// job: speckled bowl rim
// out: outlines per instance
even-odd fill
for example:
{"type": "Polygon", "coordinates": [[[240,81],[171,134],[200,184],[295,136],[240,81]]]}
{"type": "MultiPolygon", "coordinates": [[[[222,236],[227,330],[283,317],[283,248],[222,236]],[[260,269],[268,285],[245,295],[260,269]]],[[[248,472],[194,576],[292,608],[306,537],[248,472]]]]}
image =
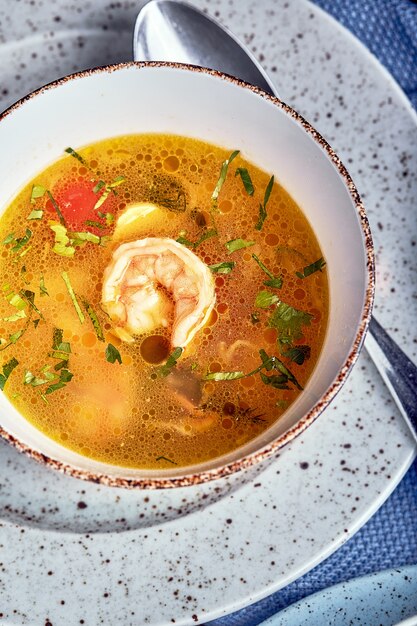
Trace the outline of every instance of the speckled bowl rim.
{"type": "Polygon", "coordinates": [[[131,61],[89,69],[71,74],[47,84],[22,98],[5,110],[0,116],[0,123],[10,114],[21,107],[25,102],[47,91],[55,88],[72,80],[102,73],[112,73],[119,70],[134,67],[138,69],[154,68],[177,69],[209,75],[220,79],[252,92],[275,105],[286,113],[302,127],[326,153],[339,172],[355,206],[362,231],[366,260],[367,285],[361,318],[353,345],[349,354],[334,381],[308,413],[284,433],[258,450],[220,467],[194,472],[172,477],[167,476],[125,477],[89,471],[48,456],[22,442],[0,425],[0,436],[21,452],[47,466],[74,477],[109,486],[146,489],[161,489],[191,486],[222,478],[246,469],[271,458],[312,424],[335,397],[342,387],[358,358],[371,317],[375,291],[375,266],[373,242],[369,224],[363,203],[350,175],[340,159],[333,149],[317,130],[301,115],[280,99],[240,79],[219,71],[183,63],[161,62],[141,62],[131,61]]]}

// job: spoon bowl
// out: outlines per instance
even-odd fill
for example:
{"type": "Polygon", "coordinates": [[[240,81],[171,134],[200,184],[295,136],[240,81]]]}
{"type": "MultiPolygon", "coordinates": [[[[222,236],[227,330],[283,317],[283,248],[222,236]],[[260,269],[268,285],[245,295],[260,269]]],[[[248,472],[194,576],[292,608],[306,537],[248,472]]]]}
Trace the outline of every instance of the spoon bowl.
{"type": "Polygon", "coordinates": [[[273,85],[266,73],[249,50],[229,31],[216,21],[185,2],[174,2],[170,0],[154,0],[145,5],[138,15],[135,26],[133,41],[133,55],[135,61],[160,61],[191,64],[216,70],[235,76],[273,95],[277,95],[273,85]]]}

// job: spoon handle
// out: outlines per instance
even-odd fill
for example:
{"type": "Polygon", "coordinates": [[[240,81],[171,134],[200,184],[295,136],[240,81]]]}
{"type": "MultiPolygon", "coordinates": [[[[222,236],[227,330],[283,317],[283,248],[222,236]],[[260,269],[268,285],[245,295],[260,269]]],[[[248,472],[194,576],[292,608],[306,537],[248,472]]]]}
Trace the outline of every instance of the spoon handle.
{"type": "Polygon", "coordinates": [[[369,330],[365,342],[365,347],[375,364],[380,374],[392,395],[400,411],[417,441],[417,367],[391,338],[374,317],[372,317],[369,326],[369,330]]]}

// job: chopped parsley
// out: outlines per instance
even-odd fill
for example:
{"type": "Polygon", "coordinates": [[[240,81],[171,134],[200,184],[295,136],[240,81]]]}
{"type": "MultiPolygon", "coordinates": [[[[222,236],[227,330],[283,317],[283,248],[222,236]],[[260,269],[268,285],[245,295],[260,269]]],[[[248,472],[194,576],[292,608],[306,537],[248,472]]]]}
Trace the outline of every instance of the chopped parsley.
{"type": "MultiPolygon", "coordinates": [[[[25,235],[23,237],[14,239],[13,244],[14,242],[14,244],[11,249],[11,253],[16,253],[20,251],[22,248],[26,246],[32,236],[33,232],[29,229],[26,229],[25,235]]],[[[18,255],[21,256],[23,255],[18,255]]]]}
{"type": "Polygon", "coordinates": [[[37,220],[42,219],[43,215],[43,210],[37,210],[33,209],[27,218],[29,220],[37,220]]]}
{"type": "Polygon", "coordinates": [[[254,193],[254,187],[249,173],[247,169],[240,167],[236,169],[235,173],[235,177],[239,175],[240,175],[242,181],[245,189],[248,195],[252,196],[254,193]]]}
{"type": "Polygon", "coordinates": [[[87,226],[94,227],[100,229],[104,229],[105,225],[100,222],[92,220],[85,220],[85,222],[84,222],[87,226]]]}
{"type": "Polygon", "coordinates": [[[6,237],[1,243],[2,245],[6,245],[14,241],[15,237],[14,233],[9,233],[6,237]]]}
{"type": "Polygon", "coordinates": [[[46,365],[42,368],[40,376],[36,376],[29,370],[25,370],[24,375],[23,384],[35,387],[42,386],[47,384],[49,385],[43,392],[42,396],[48,395],[66,386],[66,385],[73,378],[73,374],[67,369],[61,369],[60,374],[49,372],[51,365],[46,365]]]}
{"type": "Polygon", "coordinates": [[[264,349],[260,350],[261,365],[249,373],[245,373],[241,371],[219,372],[215,372],[207,373],[202,380],[227,381],[241,379],[260,373],[261,379],[264,384],[280,389],[290,389],[287,384],[290,382],[296,387],[301,390],[302,388],[293,374],[282,362],[277,356],[268,356],[264,349]],[[268,376],[261,371],[264,370],[268,372],[274,370],[280,373],[268,376]]]}
{"type": "Polygon", "coordinates": [[[91,305],[87,301],[83,299],[83,304],[86,311],[93,325],[98,340],[104,342],[105,340],[102,328],[99,321],[98,317],[91,305]]]}
{"type": "Polygon", "coordinates": [[[0,374],[0,390],[4,390],[5,385],[12,372],[17,366],[19,363],[16,358],[13,357],[9,362],[4,365],[3,366],[2,370],[2,374],[0,374]]]}
{"type": "Polygon", "coordinates": [[[68,274],[64,271],[61,275],[64,281],[76,311],[79,319],[81,323],[83,323],[85,319],[84,315],[78,302],[70,281],[68,274]]]}
{"type": "Polygon", "coordinates": [[[260,204],[259,209],[259,215],[258,220],[255,226],[255,230],[261,230],[263,226],[264,222],[267,217],[266,207],[270,197],[272,190],[274,182],[274,176],[272,175],[265,190],[264,199],[263,203],[260,204]]]}
{"type": "Polygon", "coordinates": [[[271,314],[268,321],[268,325],[278,331],[279,335],[278,339],[281,344],[288,344],[292,345],[294,341],[300,339],[303,335],[303,326],[309,326],[313,317],[311,314],[296,309],[281,301],[277,305],[275,309],[271,314]]]}
{"type": "Polygon", "coordinates": [[[311,354],[311,350],[310,346],[306,345],[296,345],[286,351],[281,351],[282,354],[287,357],[292,361],[299,365],[303,365],[304,361],[309,359],[311,354]]]}
{"type": "Polygon", "coordinates": [[[57,371],[67,366],[67,365],[71,352],[70,342],[63,342],[63,333],[62,329],[55,328],[53,334],[52,352],[48,355],[51,357],[60,361],[53,367],[57,371]]]}
{"type": "Polygon", "coordinates": [[[283,281],[282,277],[278,276],[274,276],[262,262],[257,255],[253,254],[252,253],[252,257],[263,271],[269,276],[269,280],[264,281],[263,284],[270,287],[279,289],[282,287],[283,281]]]}
{"type": "Polygon", "coordinates": [[[219,178],[217,182],[214,190],[211,197],[212,202],[216,207],[219,194],[224,183],[225,182],[228,170],[228,167],[233,160],[237,157],[240,151],[236,150],[231,153],[228,159],[224,161],[221,167],[219,178]]]}
{"type": "Polygon", "coordinates": [[[46,192],[58,216],[59,220],[60,223],[65,226],[66,224],[65,220],[60,209],[58,204],[54,198],[49,190],[46,191],[46,192]]]}
{"type": "Polygon", "coordinates": [[[99,198],[93,208],[95,210],[101,207],[104,203],[111,192],[115,193],[116,195],[115,188],[125,182],[126,178],[123,176],[117,176],[113,182],[107,184],[100,181],[96,186],[93,191],[97,194],[104,186],[104,190],[99,198]]]}
{"type": "Polygon", "coordinates": [[[35,293],[29,290],[21,290],[20,289],[19,294],[29,305],[39,316],[40,318],[44,320],[44,316],[35,304],[35,293]]]}
{"type": "Polygon", "coordinates": [[[273,304],[280,302],[280,300],[277,295],[265,290],[258,292],[255,301],[255,306],[259,308],[269,308],[273,304]]]}
{"type": "Polygon", "coordinates": [[[31,204],[35,204],[36,200],[37,199],[42,198],[45,194],[47,189],[40,185],[35,185],[35,183],[32,187],[31,196],[30,200],[31,204]]]}
{"type": "Polygon", "coordinates": [[[211,229],[205,231],[199,238],[197,241],[193,242],[189,240],[185,237],[185,233],[180,233],[180,235],[176,241],[181,244],[191,248],[196,249],[199,245],[205,241],[210,238],[218,235],[217,229],[211,229]]]}
{"type": "Polygon", "coordinates": [[[27,303],[19,294],[15,293],[7,282],[2,288],[4,296],[11,306],[12,306],[19,310],[26,308],[27,303]]]}
{"type": "Polygon", "coordinates": [[[76,159],[85,166],[87,166],[88,167],[83,157],[77,152],[70,147],[67,147],[65,150],[67,153],[76,159]]]}
{"type": "Polygon", "coordinates": [[[122,363],[122,359],[120,353],[116,347],[113,344],[109,343],[107,347],[105,352],[106,360],[110,363],[115,363],[117,360],[121,365],[122,363]]]}
{"type": "Polygon", "coordinates": [[[303,279],[318,271],[322,271],[326,264],[326,262],[323,257],[320,257],[320,258],[311,264],[303,268],[302,272],[297,271],[295,273],[298,278],[303,279]]]}
{"type": "Polygon", "coordinates": [[[235,265],[235,262],[224,262],[215,264],[207,266],[209,267],[209,268],[213,273],[226,274],[230,273],[233,269],[235,265]]]}
{"type": "Polygon", "coordinates": [[[71,244],[70,239],[67,234],[67,230],[65,226],[56,222],[48,222],[51,229],[55,234],[55,243],[52,249],[55,253],[61,256],[68,257],[74,256],[75,252],[75,248],[71,244]]]}
{"type": "Polygon", "coordinates": [[[110,212],[104,213],[97,211],[98,216],[101,218],[106,220],[106,225],[109,226],[114,223],[115,217],[113,213],[108,213],[110,212]]]}
{"type": "Polygon", "coordinates": [[[41,297],[46,295],[49,296],[49,294],[45,285],[44,276],[42,275],[40,279],[40,283],[39,287],[40,291],[40,295],[41,297]]]}
{"type": "Polygon", "coordinates": [[[168,458],[164,456],[159,456],[154,459],[158,462],[162,460],[163,460],[172,464],[177,465],[177,463],[168,458]]]}
{"type": "Polygon", "coordinates": [[[92,233],[87,231],[87,232],[69,232],[71,243],[74,246],[81,246],[88,242],[98,245],[101,243],[102,238],[92,233]]]}
{"type": "Polygon", "coordinates": [[[232,240],[231,240],[225,243],[225,246],[229,252],[229,254],[231,254],[236,251],[245,248],[255,245],[255,241],[246,241],[240,238],[232,240]]]}
{"type": "Polygon", "coordinates": [[[180,347],[176,347],[170,355],[164,365],[163,365],[158,368],[158,372],[161,377],[165,377],[169,375],[173,368],[176,367],[178,360],[181,356],[184,349],[180,347]]]}
{"type": "Polygon", "coordinates": [[[90,232],[69,232],[65,226],[56,222],[49,222],[49,226],[55,234],[55,243],[52,249],[57,254],[61,256],[68,257],[74,256],[77,247],[82,246],[88,242],[98,245],[105,245],[109,237],[96,235],[90,232]]]}
{"type": "Polygon", "coordinates": [[[2,321],[11,322],[17,321],[21,319],[26,318],[26,314],[24,310],[20,310],[16,312],[18,313],[13,314],[13,315],[2,318],[1,317],[2,321]]]}

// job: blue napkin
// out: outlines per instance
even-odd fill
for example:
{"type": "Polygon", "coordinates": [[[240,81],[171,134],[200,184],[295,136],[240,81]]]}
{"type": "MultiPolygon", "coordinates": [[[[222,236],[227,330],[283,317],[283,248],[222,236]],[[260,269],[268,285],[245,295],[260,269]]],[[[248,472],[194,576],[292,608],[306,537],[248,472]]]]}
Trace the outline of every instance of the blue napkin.
{"type": "MultiPolygon", "coordinates": [[[[254,626],[293,603],[311,594],[330,586],[349,579],[385,569],[417,563],[417,460],[395,491],[368,523],[346,544],[319,566],[282,590],[247,608],[226,617],[210,622],[210,626],[254,626]]],[[[328,12],[360,39],[388,70],[406,93],[413,105],[417,110],[417,2],[412,0],[314,0],[317,5],[328,12]]]]}
{"type": "Polygon", "coordinates": [[[417,107],[417,4],[415,0],[314,0],[315,4],[328,12],[360,39],[388,70],[400,85],[407,95],[416,109],[417,107]]]}

